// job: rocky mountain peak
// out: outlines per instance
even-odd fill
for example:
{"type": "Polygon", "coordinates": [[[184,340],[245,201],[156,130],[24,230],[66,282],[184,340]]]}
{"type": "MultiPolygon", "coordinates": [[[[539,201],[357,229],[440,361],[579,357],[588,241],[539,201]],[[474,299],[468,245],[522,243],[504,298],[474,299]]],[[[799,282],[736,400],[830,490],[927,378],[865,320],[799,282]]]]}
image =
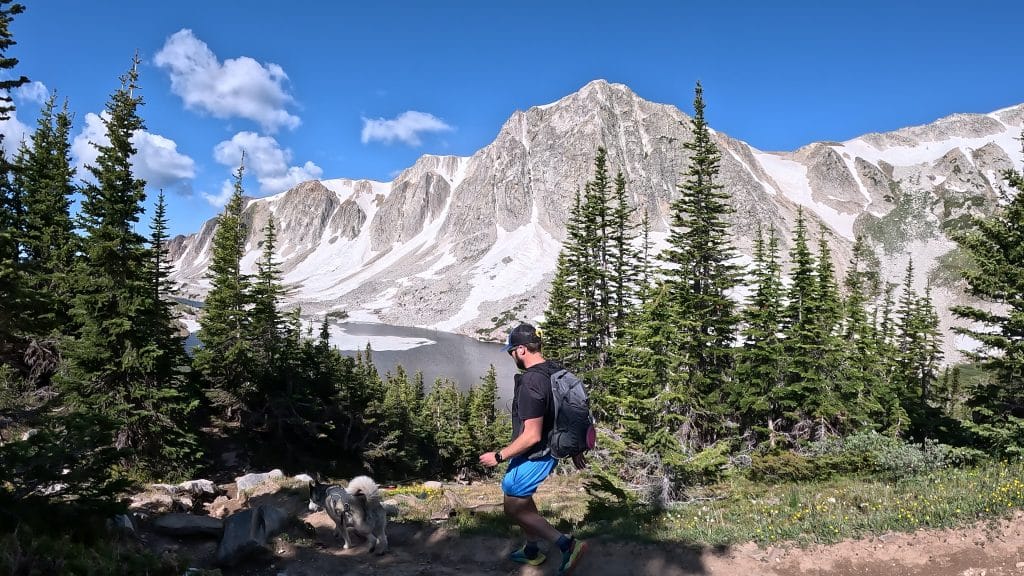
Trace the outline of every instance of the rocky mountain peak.
{"type": "MultiPolygon", "coordinates": [[[[592,176],[597,147],[607,149],[610,175],[622,171],[637,222],[646,213],[660,242],[671,220],[670,207],[690,157],[682,145],[692,138],[690,118],[674,106],[645,101],[626,86],[596,79],[563,99],[512,114],[492,142],[469,157],[425,155],[389,182],[340,179],[304,183],[283,194],[249,203],[245,210],[250,230],[248,265],[254,262],[261,228],[271,216],[279,221],[279,250],[286,272],[285,281],[295,287],[290,303],[311,314],[342,308],[359,318],[468,333],[498,329],[492,319],[509,315],[532,320],[542,313],[573,197],[592,176]]],[[[955,246],[947,237],[967,215],[988,213],[995,207],[1002,169],[1022,166],[1020,134],[1024,126],[1023,104],[987,114],[955,114],[928,124],[836,142],[811,143],[794,152],[765,152],[718,131],[713,136],[722,153],[719,175],[735,210],[730,220],[739,252],[749,257],[757,228],[775,227],[786,250],[798,208],[803,208],[813,235],[823,231],[831,243],[838,274],[843,275],[854,237],[865,234],[876,248],[887,280],[900,282],[908,255],[913,253],[921,287],[930,280],[944,328],[951,324],[947,305],[966,299],[945,255],[955,246]]],[[[172,240],[175,276],[186,295],[202,300],[213,220],[197,234],[172,240]]]]}

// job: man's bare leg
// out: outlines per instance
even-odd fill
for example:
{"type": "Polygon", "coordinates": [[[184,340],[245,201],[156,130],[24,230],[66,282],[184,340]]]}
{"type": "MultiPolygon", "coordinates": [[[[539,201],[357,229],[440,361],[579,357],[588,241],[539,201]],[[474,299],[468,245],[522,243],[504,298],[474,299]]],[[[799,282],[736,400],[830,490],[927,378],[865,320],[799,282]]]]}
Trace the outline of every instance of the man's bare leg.
{"type": "Polygon", "coordinates": [[[524,498],[515,497],[506,495],[504,499],[504,508],[506,515],[515,520],[521,526],[529,540],[542,539],[552,542],[556,542],[562,534],[540,515],[532,496],[524,498]]]}

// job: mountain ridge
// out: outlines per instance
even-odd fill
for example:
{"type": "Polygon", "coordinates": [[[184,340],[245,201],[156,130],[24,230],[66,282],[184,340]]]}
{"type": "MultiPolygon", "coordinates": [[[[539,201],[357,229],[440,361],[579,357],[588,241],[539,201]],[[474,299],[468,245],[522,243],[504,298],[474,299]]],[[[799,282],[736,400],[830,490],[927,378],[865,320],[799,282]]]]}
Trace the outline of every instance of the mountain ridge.
{"type": "MultiPolygon", "coordinates": [[[[663,242],[670,220],[669,208],[689,156],[681,145],[692,136],[692,119],[673,105],[646,102],[624,85],[595,80],[558,101],[513,112],[492,141],[469,157],[424,155],[389,182],[340,178],[306,182],[278,195],[248,201],[243,214],[249,231],[243,268],[254,269],[263,227],[271,215],[278,226],[279,259],[293,292],[288,303],[314,315],[344,308],[356,319],[427,327],[473,335],[499,332],[497,317],[536,318],[542,311],[573,195],[591,176],[597,146],[606,147],[610,172],[624,171],[631,206],[650,215],[656,240],[663,242]]],[[[908,252],[923,256],[920,289],[952,248],[944,227],[968,214],[988,214],[997,204],[1001,169],[1022,167],[1019,137],[1024,125],[1024,103],[985,114],[952,114],[927,124],[860,136],[843,142],[812,142],[791,152],[765,152],[719,131],[712,132],[722,154],[720,178],[736,211],[731,217],[738,250],[749,258],[758,226],[775,226],[787,247],[797,209],[803,206],[815,235],[822,230],[828,237],[840,273],[845,267],[854,235],[867,231],[874,235],[886,280],[899,282],[908,252]],[[893,199],[904,193],[927,195],[929,201],[911,218],[904,218],[893,199]],[[910,229],[932,221],[927,233],[910,229]]],[[[214,220],[210,220],[195,234],[175,237],[169,244],[175,280],[184,296],[200,299],[209,286],[204,276],[214,220]]],[[[936,290],[938,306],[964,301],[963,289],[953,284],[936,290]]],[[[944,329],[948,330],[952,319],[940,309],[944,329]]]]}

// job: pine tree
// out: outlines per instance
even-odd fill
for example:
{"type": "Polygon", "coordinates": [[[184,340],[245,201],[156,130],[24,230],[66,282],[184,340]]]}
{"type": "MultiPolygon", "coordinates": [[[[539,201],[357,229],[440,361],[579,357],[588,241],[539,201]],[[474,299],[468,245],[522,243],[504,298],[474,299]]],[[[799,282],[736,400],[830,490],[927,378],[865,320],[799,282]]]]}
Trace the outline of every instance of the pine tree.
{"type": "Polygon", "coordinates": [[[739,285],[740,269],[733,261],[734,254],[725,217],[733,211],[727,202],[729,196],[718,182],[720,154],[712,139],[704,114],[703,87],[698,83],[695,90],[693,128],[693,140],[683,145],[691,154],[689,168],[682,183],[678,185],[680,196],[672,205],[672,229],[668,239],[669,245],[660,258],[670,266],[666,273],[673,311],[679,332],[678,341],[680,365],[673,367],[675,374],[686,375],[688,392],[695,413],[707,414],[720,408],[722,391],[727,388],[733,365],[733,345],[737,338],[738,316],[729,294],[739,285]]]}
{"type": "Polygon", "coordinates": [[[888,283],[884,288],[882,305],[876,310],[875,327],[875,340],[872,346],[876,352],[875,361],[881,373],[881,383],[875,390],[874,396],[884,414],[881,424],[885,430],[895,436],[904,433],[909,429],[910,417],[905,407],[903,387],[899,370],[900,354],[898,346],[897,325],[893,318],[894,299],[893,292],[896,286],[888,283]]]}
{"type": "Polygon", "coordinates": [[[582,329],[583,336],[582,365],[577,368],[585,372],[605,366],[608,347],[611,342],[613,313],[613,296],[610,292],[610,252],[609,241],[611,222],[609,211],[610,183],[607,167],[607,151],[599,146],[595,159],[594,178],[586,185],[583,209],[583,250],[586,256],[577,272],[580,281],[578,289],[583,293],[582,303],[584,322],[582,329]]]}
{"type": "Polygon", "coordinates": [[[938,363],[941,359],[941,348],[939,344],[938,319],[931,302],[930,287],[925,298],[919,297],[913,287],[914,275],[913,258],[908,260],[903,289],[897,309],[898,328],[896,385],[898,393],[908,413],[919,422],[925,415],[929,389],[935,378],[938,363]]]}
{"type": "Polygon", "coordinates": [[[848,295],[844,303],[845,316],[843,338],[846,343],[844,384],[841,389],[842,401],[848,408],[854,418],[859,419],[861,425],[871,425],[884,421],[884,413],[876,395],[883,386],[885,375],[879,364],[877,345],[878,341],[874,326],[868,315],[868,302],[874,299],[879,290],[879,278],[876,257],[864,237],[859,235],[856,239],[852,253],[852,258],[844,283],[848,295]]]}
{"type": "Polygon", "coordinates": [[[728,403],[739,416],[746,427],[764,426],[763,431],[771,430],[768,421],[778,416],[778,407],[772,403],[773,392],[784,384],[785,362],[784,347],[780,332],[782,320],[783,292],[778,238],[772,228],[766,244],[760,228],[755,243],[755,268],[753,272],[754,292],[744,312],[743,346],[738,352],[736,374],[728,403]]]}
{"type": "Polygon", "coordinates": [[[580,365],[582,342],[581,333],[583,318],[582,304],[584,297],[580,292],[579,270],[586,255],[579,247],[583,243],[582,216],[582,198],[577,190],[566,226],[566,239],[557,261],[555,274],[549,292],[549,303],[541,326],[544,336],[546,354],[552,359],[561,361],[571,366],[580,365]]]}
{"type": "Polygon", "coordinates": [[[957,306],[952,309],[957,316],[982,327],[960,327],[955,330],[980,342],[982,347],[970,356],[981,363],[994,374],[990,382],[978,386],[968,404],[974,429],[994,448],[1005,453],[1018,454],[1024,452],[1024,323],[1024,237],[1024,175],[1011,169],[1003,174],[1013,191],[1004,195],[1005,205],[996,213],[986,218],[974,220],[973,229],[956,237],[957,242],[971,258],[973,266],[964,273],[971,295],[1004,307],[1002,311],[991,311],[968,305],[957,306]]]}
{"type": "Polygon", "coordinates": [[[213,403],[221,408],[229,418],[239,415],[238,411],[249,401],[257,389],[248,315],[249,296],[249,278],[240,271],[246,235],[245,225],[242,220],[243,196],[242,178],[244,171],[244,160],[235,173],[234,191],[222,214],[218,218],[212,245],[212,255],[207,274],[211,284],[199,319],[200,329],[198,336],[203,346],[194,353],[194,364],[205,380],[213,403]]]}
{"type": "Polygon", "coordinates": [[[495,367],[491,365],[487,374],[482,377],[478,387],[474,388],[470,403],[469,430],[473,439],[474,451],[478,453],[494,450],[503,445],[507,431],[503,424],[495,407],[497,400],[497,377],[495,367]]]}
{"type": "Polygon", "coordinates": [[[150,247],[152,252],[149,269],[151,297],[155,304],[154,341],[159,342],[161,350],[165,351],[173,369],[177,369],[187,362],[182,340],[174,327],[176,320],[173,303],[170,298],[173,293],[173,283],[170,279],[172,267],[168,259],[168,241],[165,193],[160,190],[155,204],[151,227],[150,247]]]}
{"type": "Polygon", "coordinates": [[[172,270],[167,253],[167,223],[165,198],[162,189],[158,194],[151,225],[149,274],[151,311],[149,317],[150,339],[155,345],[151,362],[156,385],[162,390],[163,413],[174,427],[174,434],[167,437],[162,450],[163,455],[182,472],[187,471],[199,454],[196,436],[188,428],[189,418],[200,403],[192,392],[191,383],[187,376],[189,359],[184,347],[184,340],[177,327],[177,317],[171,297],[174,288],[169,276],[172,270]]]}
{"type": "Polygon", "coordinates": [[[677,345],[678,329],[670,303],[670,294],[667,286],[662,284],[652,291],[648,301],[632,315],[612,348],[614,370],[606,379],[608,392],[595,394],[593,398],[595,415],[599,421],[620,430],[628,443],[640,446],[664,459],[680,460],[683,449],[678,431],[688,425],[687,416],[692,414],[689,397],[683,393],[685,381],[673,369],[680,364],[677,345]]]}
{"type": "Polygon", "coordinates": [[[130,71],[121,78],[122,84],[107,104],[104,122],[109,145],[98,145],[97,165],[89,167],[96,182],[84,186],[79,225],[85,231],[84,256],[75,271],[75,299],[71,313],[78,328],[76,337],[67,344],[67,356],[72,365],[62,383],[67,400],[77,407],[106,414],[116,423],[116,447],[130,449],[144,470],[161,471],[179,464],[180,448],[189,441],[178,416],[188,407],[180,389],[181,381],[165,358],[176,353],[163,348],[168,342],[158,335],[171,327],[159,324],[167,319],[151,275],[154,253],[135,230],[145,198],[145,182],[133,176],[131,160],[136,151],[131,138],[144,127],[139,111],[137,56],[130,71]]]}
{"type": "MultiPolygon", "coordinates": [[[[6,154],[0,154],[0,357],[5,358],[14,352],[13,336],[24,328],[26,318],[22,311],[29,309],[33,302],[28,290],[24,271],[20,261],[20,249],[17,232],[21,228],[20,215],[22,210],[18,192],[11,181],[13,169],[6,158],[6,154]]],[[[6,0],[0,0],[0,71],[11,71],[19,62],[8,54],[10,49],[15,43],[10,28],[13,17],[25,11],[23,5],[6,0]]],[[[5,75],[5,79],[0,80],[0,121],[8,120],[14,109],[11,91],[29,81],[24,75],[14,78],[5,75]]],[[[12,143],[5,143],[0,134],[0,152],[12,143]]]]}
{"type": "Polygon", "coordinates": [[[606,149],[599,147],[595,158],[593,179],[587,182],[583,196],[577,193],[566,224],[567,236],[557,262],[556,271],[549,294],[549,304],[542,327],[548,356],[564,362],[580,374],[600,385],[599,372],[608,365],[608,351],[618,330],[635,304],[642,263],[632,242],[636,235],[631,226],[625,179],[620,173],[616,176],[614,194],[610,190],[606,149]]]}
{"type": "Polygon", "coordinates": [[[263,249],[261,258],[257,263],[257,273],[251,285],[251,298],[253,306],[249,313],[250,328],[249,333],[253,343],[253,352],[258,371],[265,378],[274,378],[277,372],[278,358],[282,344],[283,320],[279,308],[285,293],[282,283],[282,274],[275,253],[277,236],[272,216],[264,229],[263,249]]]}
{"type": "MultiPolygon", "coordinates": [[[[10,70],[17,66],[19,59],[8,56],[8,50],[17,43],[14,39],[10,27],[13,17],[24,12],[25,8],[21,3],[12,3],[12,0],[0,0],[0,70],[10,70]]],[[[15,110],[11,93],[14,89],[28,83],[29,79],[23,75],[16,78],[5,75],[5,79],[0,82],[0,121],[9,120],[11,112],[15,110]]]]}
{"type": "Polygon", "coordinates": [[[638,255],[638,287],[637,291],[638,305],[645,303],[649,295],[654,284],[653,243],[651,240],[651,226],[649,216],[646,212],[641,220],[641,242],[638,255]]]}
{"type": "Polygon", "coordinates": [[[610,300],[610,322],[612,326],[611,336],[616,337],[623,327],[639,296],[642,267],[641,253],[632,245],[637,235],[630,221],[634,211],[629,205],[627,197],[625,176],[619,171],[614,181],[614,205],[609,216],[610,222],[608,244],[609,261],[608,286],[610,300]]]}
{"type": "Polygon", "coordinates": [[[69,283],[78,243],[70,213],[71,199],[77,189],[73,183],[75,170],[71,163],[70,140],[71,117],[66,102],[62,111],[56,112],[56,94],[52,94],[43,107],[36,129],[31,138],[32,146],[23,143],[15,160],[16,186],[20,191],[24,214],[20,245],[30,279],[30,287],[39,297],[39,306],[32,315],[39,320],[38,334],[68,325],[71,296],[69,283]]]}
{"type": "Polygon", "coordinates": [[[572,296],[573,271],[569,264],[569,253],[563,249],[557,258],[555,274],[548,291],[548,305],[541,327],[544,341],[545,355],[551,359],[564,362],[571,361],[576,354],[577,334],[574,321],[577,315],[577,302],[572,296]]]}
{"type": "Polygon", "coordinates": [[[817,398],[820,388],[820,375],[818,371],[822,343],[816,339],[818,335],[816,328],[815,299],[818,290],[814,257],[808,246],[806,222],[801,207],[798,211],[798,216],[794,232],[794,242],[789,254],[792,267],[783,324],[785,356],[787,360],[786,384],[775,392],[776,400],[782,411],[781,415],[793,425],[808,418],[817,418],[817,398]]]}
{"type": "Polygon", "coordinates": [[[938,378],[939,367],[944,357],[942,349],[942,335],[940,329],[940,321],[931,296],[931,284],[929,283],[926,287],[924,296],[919,299],[916,309],[917,323],[921,336],[921,353],[917,360],[918,365],[917,373],[920,396],[923,403],[928,403],[934,400],[934,392],[933,387],[938,378]]]}
{"type": "Polygon", "coordinates": [[[818,373],[820,377],[818,401],[820,406],[818,410],[819,425],[824,429],[838,430],[855,428],[859,414],[852,415],[855,422],[851,422],[851,408],[842,402],[844,394],[842,389],[849,384],[843,351],[845,345],[840,336],[840,326],[842,315],[840,299],[830,250],[823,231],[819,237],[819,248],[816,272],[816,288],[814,294],[814,327],[815,337],[820,343],[820,355],[817,359],[818,373]]]}
{"type": "Polygon", "coordinates": [[[426,432],[431,439],[431,443],[435,456],[434,466],[440,473],[450,473],[469,466],[474,455],[472,437],[464,415],[464,401],[454,383],[438,377],[431,391],[426,397],[421,405],[422,421],[426,432]]]}

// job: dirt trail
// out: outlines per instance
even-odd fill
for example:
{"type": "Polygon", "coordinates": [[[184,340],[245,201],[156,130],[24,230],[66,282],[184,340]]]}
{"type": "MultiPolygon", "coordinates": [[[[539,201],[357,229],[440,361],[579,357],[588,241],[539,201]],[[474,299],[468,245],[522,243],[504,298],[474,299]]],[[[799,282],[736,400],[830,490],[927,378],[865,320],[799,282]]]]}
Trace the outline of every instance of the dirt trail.
{"type": "MultiPolygon", "coordinates": [[[[655,576],[709,575],[714,576],[800,576],[823,575],[854,576],[997,576],[1024,575],[1024,512],[1009,521],[963,529],[885,535],[826,546],[761,548],[752,544],[718,549],[672,544],[639,544],[596,538],[576,573],[580,576],[650,575],[655,576]]],[[[531,576],[554,575],[558,560],[552,556],[541,567],[523,567],[505,560],[514,543],[502,538],[485,536],[462,536],[434,526],[394,523],[389,528],[392,551],[380,557],[368,553],[364,545],[345,551],[331,535],[331,524],[322,512],[304,518],[316,531],[315,536],[298,528],[273,542],[274,550],[223,573],[227,576],[240,575],[267,576],[310,576],[329,575],[360,576],[481,576],[506,575],[531,576]]],[[[169,547],[196,559],[199,565],[206,564],[214,555],[215,543],[185,542],[169,543],[169,547]]]]}

